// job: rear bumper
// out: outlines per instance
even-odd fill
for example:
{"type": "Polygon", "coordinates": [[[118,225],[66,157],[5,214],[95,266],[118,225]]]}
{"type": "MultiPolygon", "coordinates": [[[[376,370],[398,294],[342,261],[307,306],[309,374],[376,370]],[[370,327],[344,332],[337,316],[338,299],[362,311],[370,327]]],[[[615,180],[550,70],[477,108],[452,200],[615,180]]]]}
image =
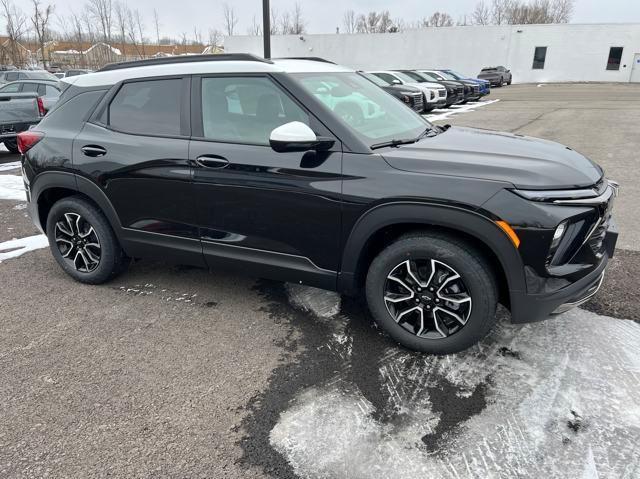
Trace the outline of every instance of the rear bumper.
{"type": "Polygon", "coordinates": [[[511,292],[511,306],[512,322],[517,323],[537,322],[546,319],[551,315],[560,314],[580,305],[592,298],[600,288],[609,259],[613,256],[618,236],[617,229],[613,223],[608,230],[604,241],[605,251],[597,266],[586,275],[575,282],[558,291],[551,294],[528,294],[524,292],[511,292]]]}

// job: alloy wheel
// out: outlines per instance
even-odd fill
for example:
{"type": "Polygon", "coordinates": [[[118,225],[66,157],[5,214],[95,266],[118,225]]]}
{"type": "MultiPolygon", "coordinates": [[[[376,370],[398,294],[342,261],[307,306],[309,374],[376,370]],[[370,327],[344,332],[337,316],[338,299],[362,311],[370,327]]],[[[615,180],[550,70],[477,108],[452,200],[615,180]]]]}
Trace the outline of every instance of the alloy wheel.
{"type": "Polygon", "coordinates": [[[81,272],[88,273],[96,269],[100,263],[101,253],[101,248],[99,239],[93,227],[88,221],[79,214],[75,213],[64,213],[62,217],[56,222],[55,229],[55,239],[56,245],[64,260],[71,264],[77,271],[81,272]]]}
{"type": "Polygon", "coordinates": [[[439,339],[446,338],[459,331],[466,325],[471,313],[472,299],[462,277],[450,266],[443,262],[433,259],[415,259],[404,261],[393,268],[387,277],[384,289],[384,302],[388,312],[400,326],[419,337],[431,339],[439,339]]]}

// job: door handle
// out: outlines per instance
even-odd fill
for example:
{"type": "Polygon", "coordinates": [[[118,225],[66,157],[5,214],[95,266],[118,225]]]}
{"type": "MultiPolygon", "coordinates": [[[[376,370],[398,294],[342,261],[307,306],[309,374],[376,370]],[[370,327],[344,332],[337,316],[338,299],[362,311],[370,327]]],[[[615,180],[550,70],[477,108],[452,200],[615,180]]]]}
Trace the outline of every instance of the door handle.
{"type": "Polygon", "coordinates": [[[197,158],[195,162],[198,166],[208,168],[223,168],[229,165],[229,161],[225,158],[220,156],[214,155],[204,155],[197,158]]]}
{"type": "Polygon", "coordinates": [[[107,151],[106,149],[98,145],[86,145],[81,148],[81,150],[84,154],[86,156],[93,157],[97,157],[106,155],[107,151]]]}

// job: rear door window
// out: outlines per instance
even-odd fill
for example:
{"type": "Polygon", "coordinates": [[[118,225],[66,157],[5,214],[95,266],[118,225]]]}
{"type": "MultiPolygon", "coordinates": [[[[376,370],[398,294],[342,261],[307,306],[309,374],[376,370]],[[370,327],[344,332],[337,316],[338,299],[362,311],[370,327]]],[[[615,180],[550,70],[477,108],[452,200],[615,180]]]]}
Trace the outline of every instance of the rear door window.
{"type": "Polygon", "coordinates": [[[159,136],[180,136],[181,100],[180,102],[182,79],[164,79],[160,80],[138,81],[124,84],[113,99],[108,110],[108,125],[114,129],[125,133],[144,134],[159,136]]]}
{"type": "Polygon", "coordinates": [[[23,86],[22,92],[25,93],[38,93],[38,90],[39,84],[35,83],[24,83],[23,86]]]}
{"type": "Polygon", "coordinates": [[[19,73],[17,72],[7,72],[5,75],[5,80],[8,82],[15,81],[19,79],[19,73]]]}

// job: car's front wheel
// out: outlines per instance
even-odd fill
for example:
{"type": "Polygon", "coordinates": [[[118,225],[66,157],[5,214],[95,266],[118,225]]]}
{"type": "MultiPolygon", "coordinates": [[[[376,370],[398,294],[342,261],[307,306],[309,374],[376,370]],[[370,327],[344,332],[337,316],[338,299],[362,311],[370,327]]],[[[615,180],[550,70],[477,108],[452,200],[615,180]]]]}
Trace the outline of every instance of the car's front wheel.
{"type": "Polygon", "coordinates": [[[61,200],[55,203],[48,214],[46,230],[51,250],[55,259],[65,272],[78,281],[90,284],[101,284],[116,276],[126,267],[128,261],[109,223],[102,212],[90,202],[81,197],[73,196],[61,200]]]}
{"type": "Polygon", "coordinates": [[[366,294],[368,306],[375,320],[394,340],[408,348],[418,351],[436,354],[449,354],[465,349],[482,339],[496,323],[497,291],[496,282],[491,267],[473,247],[455,237],[436,233],[423,233],[403,237],[384,249],[371,263],[366,280],[366,294]]]}

